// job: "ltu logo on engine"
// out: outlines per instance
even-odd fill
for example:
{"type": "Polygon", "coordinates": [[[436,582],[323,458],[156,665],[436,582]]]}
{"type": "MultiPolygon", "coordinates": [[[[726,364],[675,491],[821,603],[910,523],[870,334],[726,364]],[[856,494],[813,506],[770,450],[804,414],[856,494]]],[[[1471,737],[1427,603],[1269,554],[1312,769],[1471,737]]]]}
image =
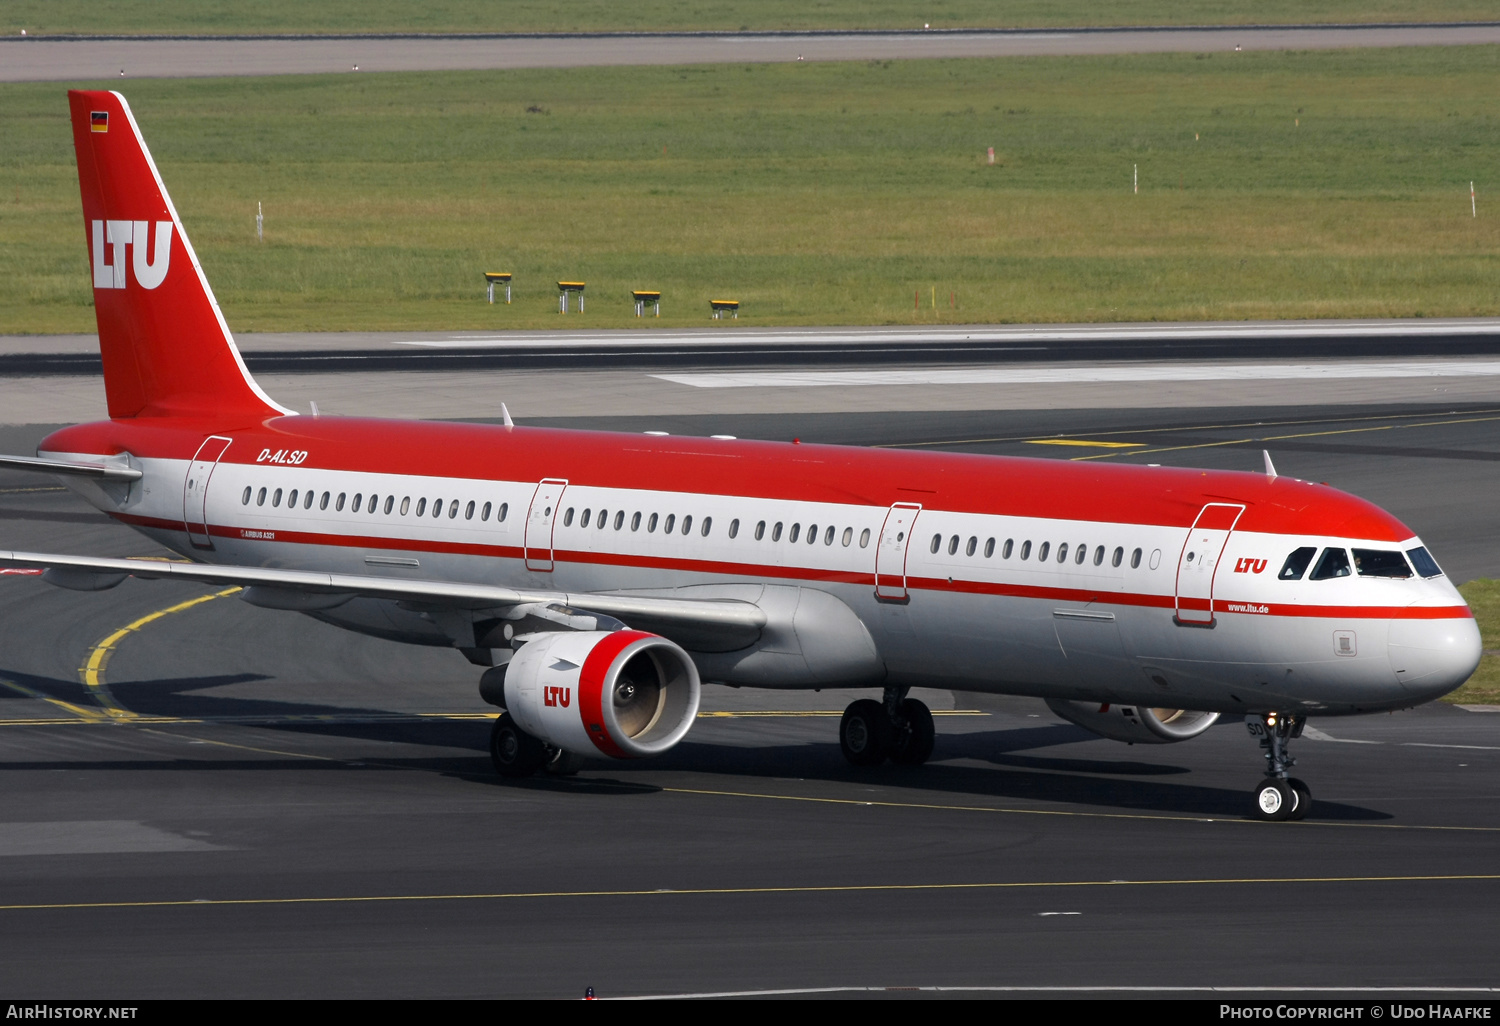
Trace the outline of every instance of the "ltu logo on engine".
{"type": "Polygon", "coordinates": [[[563,687],[548,686],[543,689],[544,705],[550,707],[560,706],[564,708],[569,707],[571,699],[571,688],[563,687]]]}
{"type": "Polygon", "coordinates": [[[105,220],[91,220],[93,271],[93,284],[96,289],[124,289],[127,275],[125,252],[128,245],[131,249],[131,267],[140,286],[148,290],[157,288],[167,276],[170,259],[173,221],[154,221],[154,240],[151,221],[105,220]],[[112,250],[112,260],[106,262],[106,242],[112,250]]]}

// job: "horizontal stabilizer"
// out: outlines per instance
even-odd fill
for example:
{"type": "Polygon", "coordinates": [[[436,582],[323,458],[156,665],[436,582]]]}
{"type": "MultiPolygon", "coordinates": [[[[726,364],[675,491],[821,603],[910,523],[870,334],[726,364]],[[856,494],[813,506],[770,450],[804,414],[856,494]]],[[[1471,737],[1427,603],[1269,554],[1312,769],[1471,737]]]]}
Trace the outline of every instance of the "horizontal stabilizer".
{"type": "Polygon", "coordinates": [[[142,472],[128,467],[99,463],[73,462],[38,458],[0,455],[0,468],[73,476],[89,477],[109,481],[134,481],[142,478],[142,472]]]}

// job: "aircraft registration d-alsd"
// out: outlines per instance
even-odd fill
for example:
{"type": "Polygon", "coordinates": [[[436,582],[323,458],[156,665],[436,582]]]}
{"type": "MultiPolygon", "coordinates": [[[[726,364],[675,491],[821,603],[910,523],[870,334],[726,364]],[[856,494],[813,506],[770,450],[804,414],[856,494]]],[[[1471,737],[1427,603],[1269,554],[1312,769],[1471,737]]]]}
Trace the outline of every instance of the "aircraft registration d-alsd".
{"type": "Polygon", "coordinates": [[[911,687],[1040,697],[1059,716],[1106,738],[1136,743],[1178,743],[1202,734],[1224,714],[1244,718],[1267,760],[1249,815],[1268,820],[1304,817],[1312,801],[1287,752],[1308,718],[1408,708],[1459,687],[1480,660],[1481,640],[1468,606],[1412,530],[1372,503],[1323,485],[1262,473],[1072,463],[1038,459],[548,429],[484,425],[299,415],[270,399],[249,375],[125,99],[116,92],[69,92],[109,419],[53,432],[33,457],[0,457],[0,465],[60,475],[86,502],[190,560],[177,563],[3,551],[0,563],[45,569],[44,580],[69,589],[100,590],[132,577],[242,586],[243,600],[398,642],[455,647],[479,667],[481,697],[504,710],[491,731],[492,762],[507,777],[575,766],[580,755],[624,759],[662,754],[684,738],[699,711],[701,682],[774,689],[870,688],[843,713],[839,742],[851,764],[923,764],[934,750],[934,718],[911,687]]]}

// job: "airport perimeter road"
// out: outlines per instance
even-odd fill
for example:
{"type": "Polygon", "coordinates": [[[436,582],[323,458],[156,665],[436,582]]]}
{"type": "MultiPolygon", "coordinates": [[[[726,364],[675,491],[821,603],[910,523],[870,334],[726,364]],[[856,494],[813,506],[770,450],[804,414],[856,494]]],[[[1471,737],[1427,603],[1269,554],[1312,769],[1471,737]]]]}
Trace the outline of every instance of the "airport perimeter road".
{"type": "MultiPolygon", "coordinates": [[[[13,992],[110,997],[379,997],[612,996],[843,987],[1075,988],[1271,988],[1314,988],[1296,996],[1434,994],[1492,1000],[1500,895],[1500,714],[1439,705],[1394,715],[1318,720],[1292,750],[1316,797],[1307,822],[1259,825],[1242,816],[1262,760],[1242,724],[1226,723],[1185,745],[1132,747],[1092,738],[1032,701],[927,691],[940,731],[934,760],[921,770],[851,771],[837,750],[837,717],[851,694],[705,690],[704,715],[681,747],[659,761],[589,765],[575,777],[504,786],[490,774],[476,671],[453,652],[404,647],[339,631],[298,614],[256,609],[216,590],[130,580],[110,592],[62,592],[29,575],[0,575],[0,945],[0,986],[13,992]]],[[[1320,410],[1292,407],[675,416],[671,430],[1255,470],[1269,447],[1282,474],[1326,481],[1383,503],[1417,530],[1455,579],[1500,573],[1500,406],[1401,404],[1320,410]]],[[[45,479],[0,472],[0,525],[7,547],[123,555],[161,554],[45,479]]],[[[660,417],[561,418],[549,424],[645,430],[660,417]]],[[[0,428],[0,452],[30,452],[47,427],[0,428]]]]}
{"type": "Polygon", "coordinates": [[[0,81],[76,81],[129,78],[365,72],[630,65],[1066,55],[1490,44],[1500,42],[1500,24],[1363,27],[1355,26],[996,32],[845,33],[811,34],[572,35],[465,38],[459,37],[86,39],[73,41],[8,37],[0,40],[0,81]]]}

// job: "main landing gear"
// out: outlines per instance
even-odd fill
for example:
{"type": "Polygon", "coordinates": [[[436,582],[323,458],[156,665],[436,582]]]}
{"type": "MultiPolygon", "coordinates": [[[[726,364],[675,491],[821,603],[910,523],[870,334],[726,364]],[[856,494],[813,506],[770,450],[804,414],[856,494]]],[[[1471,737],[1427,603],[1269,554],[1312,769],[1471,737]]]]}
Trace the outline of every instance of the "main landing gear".
{"type": "Polygon", "coordinates": [[[1288,775],[1287,771],[1296,761],[1289,756],[1287,749],[1288,741],[1301,736],[1305,723],[1305,717],[1292,714],[1273,712],[1245,717],[1250,735],[1258,737],[1267,763],[1267,775],[1253,794],[1251,818],[1264,821],[1301,820],[1310,812],[1312,799],[1310,789],[1302,780],[1288,775]]]}
{"type": "Polygon", "coordinates": [[[568,751],[549,745],[520,729],[508,712],[501,714],[493,723],[490,738],[490,755],[496,771],[503,777],[515,779],[531,776],[541,769],[552,775],[567,776],[575,775],[582,766],[582,758],[568,751]]]}
{"type": "Polygon", "coordinates": [[[840,743],[844,756],[852,765],[864,767],[880,765],[888,758],[898,765],[916,766],[926,762],[934,748],[935,732],[932,714],[924,702],[906,697],[909,687],[885,688],[883,702],[866,699],[856,700],[846,710],[840,723],[840,743]]]}

